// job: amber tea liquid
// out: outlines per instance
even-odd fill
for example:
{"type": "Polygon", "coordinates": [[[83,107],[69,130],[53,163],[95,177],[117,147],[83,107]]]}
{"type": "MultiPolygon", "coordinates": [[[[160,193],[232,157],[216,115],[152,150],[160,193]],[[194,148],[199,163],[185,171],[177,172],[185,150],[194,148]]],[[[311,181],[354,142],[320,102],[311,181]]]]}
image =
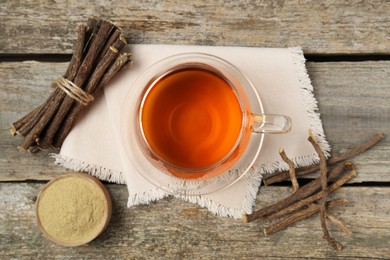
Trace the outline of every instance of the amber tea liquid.
{"type": "Polygon", "coordinates": [[[141,109],[141,126],[145,139],[155,154],[173,166],[190,169],[197,169],[210,166],[219,162],[227,156],[235,146],[240,135],[242,124],[242,112],[239,101],[232,87],[220,76],[208,70],[199,68],[187,68],[170,72],[154,83],[144,99],[141,109]]]}

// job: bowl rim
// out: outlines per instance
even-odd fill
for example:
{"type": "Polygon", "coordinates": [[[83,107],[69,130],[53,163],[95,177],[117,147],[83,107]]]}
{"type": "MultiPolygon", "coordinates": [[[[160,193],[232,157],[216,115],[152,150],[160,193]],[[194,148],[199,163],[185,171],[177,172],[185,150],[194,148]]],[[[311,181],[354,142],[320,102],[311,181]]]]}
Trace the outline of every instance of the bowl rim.
{"type": "Polygon", "coordinates": [[[41,190],[38,195],[35,204],[35,217],[37,226],[44,235],[47,238],[51,241],[62,246],[69,247],[75,247],[83,245],[88,243],[92,241],[104,231],[108,225],[110,221],[112,213],[112,201],[109,193],[107,189],[102,182],[100,182],[97,178],[84,173],[74,172],[61,175],[48,182],[41,190]],[[50,186],[59,181],[71,177],[75,177],[91,183],[101,192],[103,196],[104,206],[104,214],[102,219],[98,230],[89,237],[83,241],[72,243],[66,242],[54,237],[46,231],[41,222],[39,215],[39,204],[44,193],[50,186]]]}

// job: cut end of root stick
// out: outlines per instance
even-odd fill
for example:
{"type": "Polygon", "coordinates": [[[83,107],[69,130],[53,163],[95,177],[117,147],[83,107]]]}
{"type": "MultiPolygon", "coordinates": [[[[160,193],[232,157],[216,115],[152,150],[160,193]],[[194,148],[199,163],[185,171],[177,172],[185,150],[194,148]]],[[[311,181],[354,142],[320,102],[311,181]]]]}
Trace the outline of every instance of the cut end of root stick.
{"type": "Polygon", "coordinates": [[[351,162],[346,162],[344,165],[345,170],[351,171],[354,177],[358,176],[357,175],[357,173],[355,165],[351,162]]]}
{"type": "Polygon", "coordinates": [[[355,170],[355,167],[353,163],[349,161],[348,161],[344,163],[344,168],[347,170],[355,170]]]}
{"type": "Polygon", "coordinates": [[[337,251],[341,251],[343,248],[342,244],[336,241],[333,242],[335,243],[331,246],[337,251]]]}
{"type": "Polygon", "coordinates": [[[21,146],[17,146],[17,149],[20,151],[26,151],[26,149],[25,148],[21,146]]]}
{"type": "Polygon", "coordinates": [[[348,200],[345,198],[341,198],[339,199],[336,200],[341,204],[344,203],[348,203],[348,200]]]}
{"type": "Polygon", "coordinates": [[[317,143],[317,140],[315,136],[313,131],[310,129],[309,130],[309,138],[310,138],[317,143]]]}
{"type": "Polygon", "coordinates": [[[12,125],[10,129],[9,130],[12,136],[14,136],[18,133],[17,132],[16,128],[12,125]]]}
{"type": "Polygon", "coordinates": [[[245,213],[242,217],[242,221],[245,223],[248,223],[248,215],[246,214],[245,213]]]}
{"type": "Polygon", "coordinates": [[[119,37],[120,40],[125,44],[127,44],[127,42],[124,36],[121,34],[119,37]]]}

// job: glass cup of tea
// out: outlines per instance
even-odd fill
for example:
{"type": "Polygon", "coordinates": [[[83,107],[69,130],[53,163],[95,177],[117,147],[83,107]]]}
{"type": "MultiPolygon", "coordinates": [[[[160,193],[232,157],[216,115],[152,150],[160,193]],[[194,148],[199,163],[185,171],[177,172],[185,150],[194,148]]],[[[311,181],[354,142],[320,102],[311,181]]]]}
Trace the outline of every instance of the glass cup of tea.
{"type": "Polygon", "coordinates": [[[203,195],[227,188],[241,178],[250,170],[259,154],[265,134],[281,134],[289,132],[291,128],[291,120],[287,115],[265,114],[259,95],[250,80],[232,64],[218,57],[202,53],[184,53],[171,56],[157,62],[147,69],[135,82],[129,91],[122,110],[121,129],[122,141],[130,163],[150,183],[172,194],[179,195],[203,195]]]}

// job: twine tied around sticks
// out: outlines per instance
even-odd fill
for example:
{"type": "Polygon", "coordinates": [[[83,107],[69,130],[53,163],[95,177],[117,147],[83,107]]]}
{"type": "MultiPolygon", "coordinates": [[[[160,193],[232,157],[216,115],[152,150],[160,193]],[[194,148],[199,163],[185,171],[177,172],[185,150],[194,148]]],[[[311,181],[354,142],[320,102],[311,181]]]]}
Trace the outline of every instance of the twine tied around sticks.
{"type": "Polygon", "coordinates": [[[69,96],[78,102],[82,105],[85,106],[90,102],[94,100],[94,97],[90,94],[84,91],[70,80],[66,79],[62,76],[56,80],[52,83],[52,87],[57,87],[61,89],[63,91],[69,96]]]}

